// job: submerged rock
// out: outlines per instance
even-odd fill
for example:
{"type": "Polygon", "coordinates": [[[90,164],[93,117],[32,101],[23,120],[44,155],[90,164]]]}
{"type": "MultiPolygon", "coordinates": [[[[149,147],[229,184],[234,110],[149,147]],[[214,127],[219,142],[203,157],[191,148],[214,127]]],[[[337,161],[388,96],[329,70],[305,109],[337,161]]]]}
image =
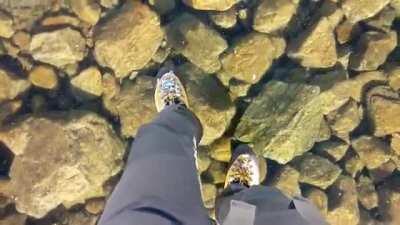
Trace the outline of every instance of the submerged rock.
{"type": "Polygon", "coordinates": [[[184,13],[167,26],[168,34],[168,41],[176,51],[184,56],[195,65],[203,70],[207,73],[213,73],[219,70],[221,66],[219,59],[220,54],[228,47],[226,42],[217,31],[203,23],[201,20],[190,14],[184,13]]]}
{"type": "Polygon", "coordinates": [[[211,161],[212,161],[208,153],[208,148],[207,150],[204,146],[200,146],[197,152],[197,158],[196,162],[197,164],[197,168],[200,174],[208,170],[209,166],[211,165],[211,161]]]}
{"type": "Polygon", "coordinates": [[[66,28],[62,29],[53,31],[40,33],[33,36],[30,45],[30,51],[34,59],[39,61],[53,65],[57,67],[62,68],[69,64],[73,64],[82,60],[87,54],[86,41],[79,32],[70,28],[66,28]]]}
{"type": "Polygon", "coordinates": [[[375,187],[372,181],[369,177],[365,176],[360,176],[360,177],[357,184],[357,188],[358,198],[362,206],[364,206],[366,209],[370,210],[378,206],[378,195],[375,189],[375,187]]]}
{"type": "Polygon", "coordinates": [[[14,29],[17,30],[27,29],[27,30],[31,29],[35,22],[45,14],[49,10],[54,6],[54,0],[29,1],[20,1],[0,0],[0,8],[11,14],[13,18],[14,22],[14,29]]]}
{"type": "Polygon", "coordinates": [[[272,33],[284,29],[289,23],[292,18],[296,13],[299,2],[299,0],[262,0],[255,12],[253,26],[254,30],[261,32],[268,33],[272,33]]]}
{"type": "Polygon", "coordinates": [[[391,134],[400,132],[400,120],[397,118],[400,114],[400,95],[389,88],[384,86],[380,86],[371,90],[368,94],[367,104],[368,116],[374,135],[379,137],[391,134]]]}
{"type": "Polygon", "coordinates": [[[154,102],[154,89],[155,79],[148,76],[138,76],[134,81],[126,80],[122,85],[120,91],[113,96],[109,96],[105,95],[103,98],[103,103],[106,109],[114,116],[118,118],[121,124],[121,132],[124,137],[134,137],[141,126],[152,121],[157,114],[156,108],[154,102]]]}
{"type": "Polygon", "coordinates": [[[238,0],[183,0],[184,3],[189,6],[195,9],[200,10],[209,10],[220,11],[224,11],[229,9],[238,2],[240,1],[238,0]]]}
{"type": "Polygon", "coordinates": [[[10,101],[7,101],[3,103],[0,103],[0,124],[6,119],[13,114],[14,114],[20,110],[22,106],[22,101],[20,100],[14,100],[10,101]]]}
{"type": "Polygon", "coordinates": [[[301,192],[299,183],[300,173],[295,169],[290,166],[284,166],[278,173],[276,177],[272,180],[272,184],[271,185],[275,187],[281,191],[282,193],[291,198],[298,196],[301,196],[301,192]]]}
{"type": "Polygon", "coordinates": [[[317,143],[314,148],[315,148],[316,153],[317,153],[325,157],[333,159],[336,162],[340,160],[344,157],[346,153],[349,148],[349,144],[346,143],[342,141],[336,140],[337,141],[333,140],[332,141],[328,141],[317,143]]]}
{"type": "Polygon", "coordinates": [[[339,43],[340,44],[344,44],[354,39],[360,31],[360,26],[358,23],[354,23],[347,20],[346,20],[336,27],[335,31],[337,39],[337,40],[339,43]]]}
{"type": "Polygon", "coordinates": [[[395,68],[388,73],[389,84],[391,88],[397,91],[399,91],[400,89],[400,67],[396,67],[398,68],[395,68]]]}
{"type": "Polygon", "coordinates": [[[314,144],[319,138],[319,133],[322,120],[321,103],[319,97],[319,88],[314,86],[299,84],[289,84],[277,81],[271,81],[265,86],[263,90],[252,102],[245,112],[235,132],[235,137],[243,142],[250,142],[254,144],[254,151],[258,154],[281,163],[287,163],[295,157],[311,149],[314,144]]]}
{"type": "Polygon", "coordinates": [[[226,173],[227,167],[226,169],[226,164],[221,162],[216,161],[212,161],[209,168],[208,168],[207,172],[211,178],[213,183],[213,184],[217,185],[218,184],[223,184],[225,181],[226,177],[226,173]]]}
{"type": "Polygon", "coordinates": [[[15,31],[13,27],[13,18],[12,18],[3,12],[0,12],[0,36],[4,38],[9,38],[13,35],[15,31]]]}
{"type": "Polygon", "coordinates": [[[390,147],[386,143],[375,137],[369,136],[362,136],[352,141],[352,146],[368,169],[374,169],[380,166],[386,162],[390,160],[391,152],[390,147]]]}
{"type": "Polygon", "coordinates": [[[346,141],[349,141],[349,133],[359,126],[360,123],[363,118],[363,107],[358,106],[357,102],[353,100],[349,100],[348,102],[336,110],[331,112],[327,116],[328,124],[329,124],[333,132],[336,136],[341,138],[346,141]]]}
{"type": "Polygon", "coordinates": [[[80,72],[80,74],[71,79],[71,83],[73,92],[75,96],[79,99],[93,99],[102,95],[103,91],[102,75],[100,71],[95,67],[90,67],[80,72]]]}
{"type": "Polygon", "coordinates": [[[108,8],[112,8],[117,5],[118,5],[119,1],[120,0],[100,0],[100,3],[103,7],[108,8]]]}
{"type": "Polygon", "coordinates": [[[41,65],[34,68],[29,74],[29,79],[32,84],[37,87],[43,88],[49,90],[53,90],[57,88],[58,86],[58,77],[56,73],[52,67],[48,66],[41,65]]]}
{"type": "Polygon", "coordinates": [[[205,208],[210,209],[214,208],[217,194],[217,189],[215,185],[213,184],[203,184],[201,190],[202,194],[202,198],[203,202],[205,208]]]}
{"type": "Polygon", "coordinates": [[[325,192],[317,188],[311,187],[305,192],[304,196],[316,206],[324,217],[328,216],[327,215],[328,209],[328,198],[325,192]]]}
{"type": "Polygon", "coordinates": [[[330,162],[329,160],[322,157],[307,153],[294,160],[294,167],[299,171],[300,175],[299,182],[309,184],[320,188],[325,189],[334,183],[341,173],[342,171],[338,166],[330,162]]]}
{"type": "Polygon", "coordinates": [[[102,213],[105,207],[105,205],[106,203],[104,198],[94,198],[96,199],[91,199],[87,201],[86,200],[85,209],[86,211],[94,215],[97,215],[102,213]]]}
{"type": "Polygon", "coordinates": [[[11,73],[0,69],[0,103],[4,102],[5,101],[12,100],[24,93],[29,89],[31,85],[29,81],[22,79],[11,73]]]}
{"type": "Polygon", "coordinates": [[[203,71],[191,64],[185,64],[177,68],[177,74],[179,74],[185,86],[188,95],[189,107],[199,119],[203,127],[203,137],[200,143],[202,145],[207,145],[211,143],[222,136],[228,128],[234,115],[235,115],[236,109],[227,92],[214,76],[206,74],[203,71]]]}
{"type": "Polygon", "coordinates": [[[41,116],[26,116],[14,124],[4,128],[0,132],[0,141],[6,145],[15,155],[10,171],[10,180],[6,185],[1,187],[3,193],[9,196],[15,196],[16,207],[18,211],[37,218],[43,217],[50,211],[61,204],[68,208],[76,204],[81,203],[90,198],[104,196],[103,184],[111,177],[118,173],[122,166],[122,159],[124,151],[124,144],[114,132],[107,121],[93,113],[82,111],[72,111],[64,113],[51,113],[41,116]]]}
{"type": "Polygon", "coordinates": [[[27,217],[26,215],[18,214],[12,214],[5,217],[6,218],[1,218],[0,221],[0,225],[24,225],[26,223],[27,217]]]}
{"type": "Polygon", "coordinates": [[[344,12],[348,20],[354,23],[370,18],[374,16],[380,12],[385,6],[389,4],[390,0],[343,0],[341,5],[344,12]]]}
{"type": "Polygon", "coordinates": [[[234,9],[230,9],[230,10],[222,12],[214,12],[210,13],[210,19],[218,26],[222,28],[227,29],[231,28],[235,26],[237,22],[237,11],[234,9]]]}
{"type": "Polygon", "coordinates": [[[215,160],[225,162],[230,162],[232,154],[231,144],[231,140],[228,138],[224,137],[214,142],[210,147],[210,156],[215,160]]]}
{"type": "Polygon", "coordinates": [[[357,71],[369,71],[376,70],[381,65],[385,62],[389,54],[394,50],[397,45],[397,33],[393,31],[386,33],[371,31],[363,34],[358,42],[356,51],[350,56],[350,68],[357,71]]]}
{"type": "Polygon", "coordinates": [[[317,68],[327,68],[331,67],[335,65],[338,59],[337,57],[336,42],[334,34],[334,27],[328,17],[322,17],[320,20],[308,28],[295,39],[290,43],[289,48],[288,56],[293,59],[299,62],[302,66],[306,67],[317,68]]]}
{"type": "Polygon", "coordinates": [[[332,88],[323,92],[320,97],[323,99],[324,104],[323,109],[323,113],[326,115],[335,110],[346,103],[351,98],[357,102],[361,102],[364,91],[364,89],[369,83],[374,82],[382,82],[382,83],[386,81],[386,77],[382,72],[378,71],[371,72],[367,72],[359,74],[355,78],[336,83],[332,88]]]}
{"type": "Polygon", "coordinates": [[[395,225],[399,224],[400,220],[400,216],[399,212],[400,208],[400,192],[399,188],[400,184],[398,178],[396,179],[398,180],[394,180],[378,189],[379,199],[379,211],[382,215],[385,223],[385,225],[395,225]]]}
{"type": "Polygon", "coordinates": [[[360,216],[358,204],[356,184],[354,180],[350,177],[342,175],[338,179],[334,184],[328,191],[329,205],[329,209],[327,217],[327,222],[331,225],[355,225],[359,224],[360,216]]]}
{"type": "Polygon", "coordinates": [[[393,134],[392,136],[391,143],[391,147],[398,156],[400,156],[400,134],[393,134]]]}
{"type": "Polygon", "coordinates": [[[91,25],[95,25],[98,21],[100,19],[101,9],[100,7],[95,0],[70,0],[70,5],[73,12],[78,15],[79,18],[84,21],[90,24],[91,25]]]}
{"type": "Polygon", "coordinates": [[[149,4],[153,6],[158,13],[158,14],[163,15],[168,13],[174,9],[176,5],[176,0],[149,0],[149,4]]]}
{"type": "Polygon", "coordinates": [[[218,74],[218,76],[225,85],[229,85],[229,81],[233,78],[240,81],[250,84],[254,84],[258,82],[271,66],[275,59],[279,58],[284,52],[286,45],[284,38],[275,37],[265,34],[261,34],[253,32],[235,41],[233,44],[221,58],[222,65],[222,69],[218,74]]]}
{"type": "Polygon", "coordinates": [[[100,65],[113,69],[115,73],[116,77],[123,77],[128,76],[130,72],[143,69],[157,51],[164,37],[164,33],[160,25],[159,16],[146,5],[136,1],[127,1],[123,7],[119,10],[117,14],[112,17],[103,24],[96,27],[94,34],[95,45],[94,54],[97,61],[100,65]]]}
{"type": "Polygon", "coordinates": [[[350,156],[345,160],[344,165],[345,171],[349,174],[354,178],[355,177],[364,169],[365,165],[363,161],[361,159],[357,154],[354,154],[350,156]]]}

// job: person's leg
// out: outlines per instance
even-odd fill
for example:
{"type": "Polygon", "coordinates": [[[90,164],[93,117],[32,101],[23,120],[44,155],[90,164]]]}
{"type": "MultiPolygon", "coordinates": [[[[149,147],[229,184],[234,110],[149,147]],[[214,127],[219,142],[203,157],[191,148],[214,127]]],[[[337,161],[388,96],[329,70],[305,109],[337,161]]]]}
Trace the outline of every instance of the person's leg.
{"type": "Polygon", "coordinates": [[[201,126],[196,117],[185,107],[181,105],[171,105],[164,109],[156,120],[140,129],[133,144],[123,176],[107,203],[104,213],[98,225],[147,225],[180,224],[201,225],[210,224],[207,214],[202,202],[198,175],[195,160],[196,146],[199,142],[202,135],[201,126]]]}
{"type": "Polygon", "coordinates": [[[243,158],[239,160],[241,156],[253,154],[248,146],[241,146],[234,152],[232,163],[228,173],[226,188],[216,201],[216,216],[220,225],[313,225],[326,225],[326,223],[315,206],[305,199],[300,197],[292,199],[288,198],[284,195],[276,188],[263,186],[258,185],[256,179],[257,169],[256,157],[251,157],[243,158]],[[234,172],[239,170],[240,173],[234,172]]]}

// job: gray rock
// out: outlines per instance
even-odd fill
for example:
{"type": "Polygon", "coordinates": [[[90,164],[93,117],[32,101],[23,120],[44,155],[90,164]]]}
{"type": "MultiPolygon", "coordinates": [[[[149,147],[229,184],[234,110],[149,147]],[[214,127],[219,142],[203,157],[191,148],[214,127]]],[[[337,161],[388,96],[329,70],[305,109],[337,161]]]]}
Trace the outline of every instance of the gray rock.
{"type": "Polygon", "coordinates": [[[389,4],[390,0],[378,0],[380,1],[372,0],[343,0],[341,5],[344,12],[348,20],[354,23],[370,18],[374,16],[380,12],[385,6],[389,4]]]}
{"type": "Polygon", "coordinates": [[[0,103],[2,103],[9,100],[13,100],[24,93],[29,89],[31,85],[29,81],[21,78],[11,73],[4,70],[0,70],[0,103]]]}
{"type": "Polygon", "coordinates": [[[369,71],[376,70],[381,65],[385,62],[389,54],[394,50],[397,45],[397,33],[393,31],[386,33],[371,31],[363,34],[360,39],[357,43],[357,48],[355,52],[350,56],[350,68],[357,71],[369,71]]]}
{"type": "Polygon", "coordinates": [[[294,160],[293,165],[300,173],[300,177],[299,182],[309,184],[320,188],[325,189],[334,183],[341,173],[342,170],[336,165],[330,162],[329,160],[319,156],[307,153],[299,157],[294,160]]]}
{"type": "Polygon", "coordinates": [[[152,121],[157,114],[154,102],[154,89],[155,79],[148,76],[138,76],[134,81],[126,80],[122,85],[121,90],[116,93],[109,95],[103,95],[103,103],[106,109],[115,117],[119,118],[121,125],[121,132],[124,137],[134,137],[141,126],[152,121]]]}
{"type": "Polygon", "coordinates": [[[122,166],[122,159],[125,148],[124,144],[114,132],[110,124],[104,119],[93,113],[82,111],[73,111],[64,113],[49,113],[43,116],[32,116],[28,115],[11,125],[0,130],[0,141],[6,145],[15,155],[10,171],[10,181],[1,187],[6,196],[14,196],[17,210],[33,217],[40,218],[61,204],[68,208],[76,204],[81,203],[90,198],[104,196],[103,184],[110,178],[118,173],[122,166]]]}
{"type": "Polygon", "coordinates": [[[375,187],[372,181],[369,177],[365,176],[360,176],[357,183],[357,187],[358,199],[362,206],[369,210],[370,210],[378,206],[378,195],[375,189],[375,187]]]}
{"type": "Polygon", "coordinates": [[[373,169],[377,168],[386,162],[390,160],[391,154],[390,146],[376,137],[368,136],[362,136],[352,141],[352,146],[368,169],[373,169]]]}
{"type": "Polygon", "coordinates": [[[255,12],[253,26],[254,30],[261,32],[268,33],[272,33],[284,29],[288,24],[292,18],[296,13],[299,4],[299,0],[262,0],[258,6],[255,12]]]}
{"type": "Polygon", "coordinates": [[[349,144],[346,143],[342,141],[337,140],[334,140],[330,141],[326,141],[318,143],[314,146],[315,150],[316,153],[321,155],[327,158],[329,158],[336,162],[340,160],[344,157],[346,153],[349,148],[349,144]]]}
{"type": "Polygon", "coordinates": [[[288,166],[284,166],[278,173],[277,176],[273,178],[272,183],[271,185],[275,187],[281,191],[282,193],[291,198],[295,197],[296,196],[301,196],[301,192],[299,182],[300,174],[297,170],[292,167],[287,165],[288,166]]]}
{"type": "Polygon", "coordinates": [[[354,180],[350,177],[341,175],[338,179],[334,184],[328,191],[329,207],[327,218],[327,222],[331,225],[355,225],[359,224],[360,216],[358,204],[356,184],[354,180]]]}
{"type": "Polygon", "coordinates": [[[245,112],[235,132],[235,137],[243,142],[250,142],[254,144],[254,151],[258,154],[277,161],[280,163],[287,163],[296,156],[300,155],[309,150],[319,138],[319,132],[322,121],[321,103],[318,97],[319,91],[318,87],[301,84],[289,84],[277,81],[271,81],[265,86],[263,90],[252,102],[245,112]]]}
{"type": "Polygon", "coordinates": [[[205,74],[202,70],[191,64],[187,63],[177,68],[177,74],[179,74],[186,89],[188,95],[189,107],[199,119],[203,127],[203,137],[200,143],[202,145],[208,145],[222,136],[230,125],[232,119],[236,112],[236,108],[225,89],[218,81],[218,79],[211,75],[205,74]]]}
{"type": "Polygon", "coordinates": [[[33,36],[30,45],[30,51],[34,59],[39,61],[53,65],[57,67],[62,68],[69,64],[73,64],[79,62],[87,55],[86,41],[79,32],[70,28],[66,28],[62,29],[53,31],[40,33],[33,36]]]}
{"type": "Polygon", "coordinates": [[[119,9],[118,13],[103,24],[96,27],[94,34],[95,45],[94,54],[97,61],[100,65],[113,69],[116,76],[120,78],[128,76],[130,72],[143,69],[159,48],[164,37],[164,33],[160,25],[160,21],[158,15],[153,11],[148,6],[137,1],[127,1],[123,7],[119,9]]]}
{"type": "Polygon", "coordinates": [[[217,31],[203,23],[203,22],[191,14],[185,13],[168,25],[167,29],[168,35],[168,41],[176,51],[184,56],[195,65],[208,73],[213,73],[217,71],[221,68],[221,64],[219,60],[220,55],[228,46],[226,42],[217,31]]]}

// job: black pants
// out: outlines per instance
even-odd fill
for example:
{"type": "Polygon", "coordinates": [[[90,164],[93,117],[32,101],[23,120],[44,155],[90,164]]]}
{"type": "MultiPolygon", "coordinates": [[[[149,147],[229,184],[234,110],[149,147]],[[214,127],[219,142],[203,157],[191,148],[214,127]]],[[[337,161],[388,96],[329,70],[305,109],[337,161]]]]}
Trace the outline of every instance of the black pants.
{"type": "MultiPolygon", "coordinates": [[[[201,125],[195,116],[183,106],[171,106],[162,111],[156,120],[141,128],[132,145],[132,149],[122,178],[108,201],[103,215],[100,220],[99,225],[206,225],[211,224],[202,202],[198,175],[195,161],[196,149],[202,135],[201,125]]],[[[217,217],[220,225],[321,225],[326,224],[315,208],[302,198],[292,200],[285,197],[277,189],[259,186],[250,188],[238,186],[230,186],[217,202],[217,217]]]]}

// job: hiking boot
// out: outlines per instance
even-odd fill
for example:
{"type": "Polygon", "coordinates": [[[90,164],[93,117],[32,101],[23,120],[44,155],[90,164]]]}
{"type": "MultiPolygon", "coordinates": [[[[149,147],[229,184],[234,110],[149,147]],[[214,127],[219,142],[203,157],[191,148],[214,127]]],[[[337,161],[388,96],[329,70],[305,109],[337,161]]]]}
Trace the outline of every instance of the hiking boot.
{"type": "Polygon", "coordinates": [[[179,79],[175,74],[172,66],[161,68],[157,77],[157,83],[155,93],[155,104],[158,112],[160,112],[167,106],[177,104],[184,105],[188,108],[188,101],[185,89],[183,85],[179,79]]]}
{"type": "Polygon", "coordinates": [[[226,188],[230,185],[236,183],[244,186],[249,187],[260,184],[260,163],[257,157],[252,151],[249,146],[245,145],[240,145],[235,149],[232,157],[231,164],[227,173],[224,188],[226,188]]]}

